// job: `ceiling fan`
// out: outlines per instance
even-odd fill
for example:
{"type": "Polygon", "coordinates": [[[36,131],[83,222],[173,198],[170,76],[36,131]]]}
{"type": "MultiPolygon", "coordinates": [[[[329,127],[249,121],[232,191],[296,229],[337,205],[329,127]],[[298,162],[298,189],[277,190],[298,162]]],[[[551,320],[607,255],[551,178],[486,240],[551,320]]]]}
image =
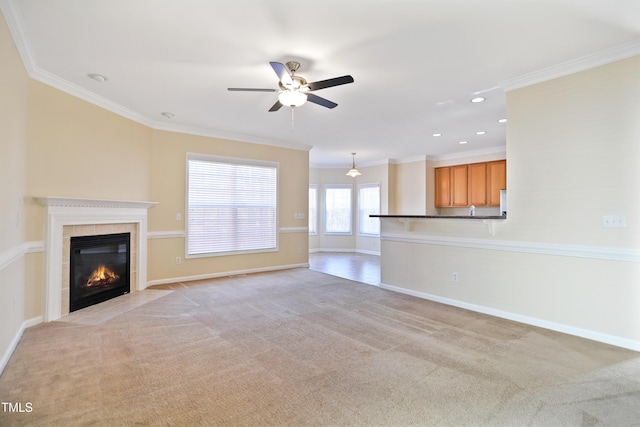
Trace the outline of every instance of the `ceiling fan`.
{"type": "Polygon", "coordinates": [[[277,111],[284,105],[292,107],[300,106],[307,101],[323,106],[330,109],[335,108],[338,104],[316,95],[310,92],[318,90],[355,82],[353,77],[349,75],[309,83],[302,77],[295,74],[301,64],[295,61],[290,61],[285,64],[277,62],[269,62],[279,79],[279,90],[273,89],[249,88],[228,88],[229,91],[279,92],[278,99],[274,105],[270,108],[269,112],[273,112],[277,111]]]}

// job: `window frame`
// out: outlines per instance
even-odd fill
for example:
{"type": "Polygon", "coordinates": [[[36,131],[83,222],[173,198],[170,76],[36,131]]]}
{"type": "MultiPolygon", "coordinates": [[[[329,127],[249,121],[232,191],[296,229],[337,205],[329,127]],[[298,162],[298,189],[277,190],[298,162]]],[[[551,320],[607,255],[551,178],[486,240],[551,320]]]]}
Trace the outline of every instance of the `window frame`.
{"type": "Polygon", "coordinates": [[[318,216],[319,212],[319,205],[318,201],[319,199],[318,184],[309,184],[309,209],[308,216],[309,220],[308,223],[309,231],[309,235],[315,236],[318,235],[318,224],[319,220],[318,216]],[[312,188],[315,193],[314,207],[315,211],[313,217],[311,214],[311,193],[312,188]]]}
{"type": "Polygon", "coordinates": [[[324,235],[342,236],[346,236],[353,235],[353,211],[354,199],[353,184],[326,184],[324,187],[324,196],[323,194],[324,206],[323,212],[324,220],[323,219],[324,227],[324,235]],[[349,189],[349,231],[328,231],[327,226],[327,221],[328,217],[327,212],[328,207],[327,200],[327,189],[349,189]]]}
{"type": "Polygon", "coordinates": [[[378,188],[378,200],[377,213],[373,214],[380,214],[381,206],[381,200],[380,183],[363,183],[358,185],[358,205],[357,210],[358,232],[358,236],[369,237],[380,237],[380,222],[379,218],[375,218],[378,222],[378,233],[367,233],[362,231],[362,221],[363,223],[362,211],[361,204],[362,206],[361,190],[368,188],[378,188]]]}
{"type": "Polygon", "coordinates": [[[280,171],[280,167],[278,162],[260,160],[236,157],[221,156],[212,154],[208,154],[188,152],[186,157],[185,170],[185,259],[203,258],[244,254],[275,252],[279,250],[279,219],[280,199],[279,194],[280,180],[279,175],[280,171]],[[203,161],[207,162],[233,164],[243,166],[248,166],[269,167],[275,169],[275,218],[273,231],[275,239],[273,247],[264,248],[242,249],[219,251],[215,251],[200,253],[189,253],[190,226],[190,205],[189,201],[190,193],[190,161],[203,161]]]}

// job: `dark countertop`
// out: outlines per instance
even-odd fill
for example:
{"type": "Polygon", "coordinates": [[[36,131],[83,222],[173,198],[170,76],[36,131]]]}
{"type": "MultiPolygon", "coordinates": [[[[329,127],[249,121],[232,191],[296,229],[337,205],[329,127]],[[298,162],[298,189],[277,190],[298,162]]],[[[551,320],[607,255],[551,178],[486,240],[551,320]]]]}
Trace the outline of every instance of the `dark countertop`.
{"type": "Polygon", "coordinates": [[[384,218],[399,219],[470,219],[487,220],[485,219],[503,220],[507,218],[506,216],[480,216],[448,215],[370,215],[370,217],[384,218]]]}

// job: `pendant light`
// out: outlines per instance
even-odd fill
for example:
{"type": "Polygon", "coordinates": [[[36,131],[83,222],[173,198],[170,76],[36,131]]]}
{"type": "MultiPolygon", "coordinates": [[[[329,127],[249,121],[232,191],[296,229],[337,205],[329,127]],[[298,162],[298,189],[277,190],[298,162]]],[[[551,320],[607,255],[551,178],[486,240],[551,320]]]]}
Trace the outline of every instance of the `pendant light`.
{"type": "Polygon", "coordinates": [[[348,176],[350,176],[354,178],[357,176],[361,175],[361,174],[358,170],[355,165],[355,154],[357,153],[352,153],[352,164],[351,169],[345,174],[348,176]]]}

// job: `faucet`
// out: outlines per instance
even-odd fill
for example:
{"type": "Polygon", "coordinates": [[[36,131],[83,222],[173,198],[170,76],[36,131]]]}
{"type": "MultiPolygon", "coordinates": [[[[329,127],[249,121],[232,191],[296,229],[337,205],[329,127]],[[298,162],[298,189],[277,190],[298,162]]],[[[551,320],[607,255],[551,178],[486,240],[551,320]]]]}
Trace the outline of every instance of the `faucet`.
{"type": "Polygon", "coordinates": [[[469,216],[475,216],[475,206],[473,205],[472,204],[469,208],[469,216]]]}

